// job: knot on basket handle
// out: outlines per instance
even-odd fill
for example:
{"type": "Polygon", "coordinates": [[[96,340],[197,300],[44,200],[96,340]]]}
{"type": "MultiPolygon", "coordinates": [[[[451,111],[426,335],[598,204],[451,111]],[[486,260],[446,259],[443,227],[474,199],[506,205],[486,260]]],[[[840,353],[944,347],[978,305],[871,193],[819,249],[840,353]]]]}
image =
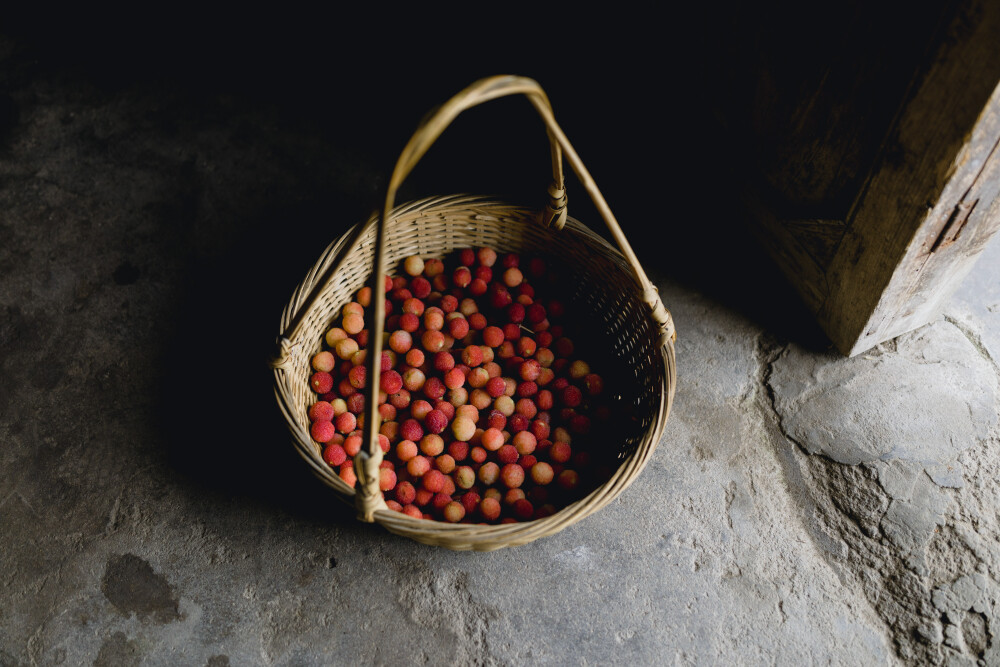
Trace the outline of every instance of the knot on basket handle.
{"type": "Polygon", "coordinates": [[[566,191],[562,184],[553,181],[548,188],[548,193],[550,200],[543,214],[542,220],[540,221],[543,226],[549,227],[559,230],[563,229],[567,218],[567,200],[566,191]]]}
{"type": "Polygon", "coordinates": [[[667,342],[676,342],[676,331],[671,314],[664,305],[659,295],[656,287],[650,283],[648,287],[644,290],[644,300],[650,308],[652,312],[652,316],[654,320],[660,328],[660,344],[665,346],[667,342]]]}
{"type": "Polygon", "coordinates": [[[289,370],[301,350],[303,344],[301,340],[294,343],[287,338],[283,337],[279,337],[277,343],[279,350],[277,356],[273,357],[269,360],[269,365],[273,369],[289,370]]]}
{"type": "Polygon", "coordinates": [[[363,448],[354,459],[354,470],[357,478],[355,502],[359,519],[370,523],[374,522],[374,513],[380,509],[388,509],[379,485],[380,479],[380,468],[383,458],[382,448],[377,448],[375,453],[371,454],[363,448]]]}

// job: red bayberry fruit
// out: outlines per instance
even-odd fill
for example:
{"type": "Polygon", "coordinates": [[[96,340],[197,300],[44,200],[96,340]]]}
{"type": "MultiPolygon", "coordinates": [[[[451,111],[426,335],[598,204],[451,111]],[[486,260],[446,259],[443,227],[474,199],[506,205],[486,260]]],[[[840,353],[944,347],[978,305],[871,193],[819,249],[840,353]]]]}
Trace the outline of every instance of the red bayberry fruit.
{"type": "Polygon", "coordinates": [[[337,432],[338,431],[345,434],[352,432],[357,428],[357,421],[355,415],[349,411],[337,416],[335,423],[337,432]]]}
{"type": "Polygon", "coordinates": [[[582,392],[575,386],[570,385],[564,388],[561,393],[561,400],[565,406],[571,408],[579,406],[582,401],[582,392]]]}
{"type": "Polygon", "coordinates": [[[311,424],[310,431],[311,437],[318,442],[323,443],[329,442],[333,438],[335,431],[333,424],[329,421],[323,420],[314,422],[311,424]]]}
{"type": "Polygon", "coordinates": [[[421,477],[421,483],[423,488],[433,493],[440,493],[444,486],[445,475],[438,470],[434,469],[430,469],[421,477]]]}
{"type": "Polygon", "coordinates": [[[436,401],[441,399],[444,395],[447,389],[442,380],[436,377],[431,377],[426,380],[423,386],[423,390],[426,396],[431,399],[436,401]]]}
{"type": "Polygon", "coordinates": [[[310,420],[314,422],[319,421],[332,421],[335,415],[333,406],[328,401],[318,401],[310,407],[308,414],[310,420]]]}
{"type": "Polygon", "coordinates": [[[315,392],[319,394],[324,394],[331,391],[334,383],[333,378],[328,372],[318,371],[311,376],[310,381],[310,385],[315,392]]]}
{"type": "Polygon", "coordinates": [[[525,476],[524,469],[520,466],[512,463],[505,465],[501,468],[499,476],[504,485],[511,489],[518,488],[523,484],[525,476]]]}
{"type": "Polygon", "coordinates": [[[445,430],[448,423],[448,419],[444,413],[438,409],[434,409],[429,412],[424,419],[424,423],[428,431],[435,434],[439,434],[445,430]]]}
{"type": "Polygon", "coordinates": [[[380,389],[388,394],[394,394],[403,388],[403,382],[402,378],[398,372],[394,370],[388,370],[380,374],[380,389]]]}

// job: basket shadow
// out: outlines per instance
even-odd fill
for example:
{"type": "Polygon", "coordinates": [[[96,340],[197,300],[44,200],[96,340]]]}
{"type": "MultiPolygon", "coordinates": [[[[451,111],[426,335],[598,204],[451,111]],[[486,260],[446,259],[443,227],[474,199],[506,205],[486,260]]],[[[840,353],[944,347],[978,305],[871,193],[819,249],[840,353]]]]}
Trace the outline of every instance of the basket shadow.
{"type": "Polygon", "coordinates": [[[359,210],[360,202],[324,200],[288,207],[280,219],[266,215],[234,222],[244,231],[239,241],[211,258],[194,260],[187,271],[170,347],[167,351],[157,419],[168,444],[167,460],[200,504],[213,497],[220,512],[233,501],[249,501],[318,523],[355,524],[354,511],[311,474],[292,446],[292,438],[274,397],[272,372],[268,365],[282,309],[298,280],[332,236],[330,225],[310,225],[305,222],[326,219],[330,210],[359,210]],[[276,249],[273,230],[283,228],[302,242],[276,249]]]}

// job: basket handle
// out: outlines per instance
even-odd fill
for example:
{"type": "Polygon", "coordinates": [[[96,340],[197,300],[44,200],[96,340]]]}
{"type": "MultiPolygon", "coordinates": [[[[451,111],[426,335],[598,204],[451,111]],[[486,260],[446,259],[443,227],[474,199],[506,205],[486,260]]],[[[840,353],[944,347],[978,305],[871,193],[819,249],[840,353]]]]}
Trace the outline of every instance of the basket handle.
{"type": "Polygon", "coordinates": [[[393,208],[399,186],[439,136],[461,112],[484,102],[509,95],[522,94],[528,98],[545,123],[551,146],[554,182],[549,191],[551,201],[541,221],[561,229],[566,217],[562,159],[563,153],[595,205],[635,275],[655,321],[659,326],[663,345],[677,338],[672,319],[659,297],[656,287],[650,282],[615,218],[588,171],[556,122],[548,98],[538,83],[530,78],[502,75],[479,80],[450,99],[425,120],[410,139],[397,161],[389,182],[382,214],[378,221],[373,269],[371,278],[372,302],[369,311],[372,317],[366,362],[367,380],[364,446],[355,459],[355,469],[358,480],[356,502],[359,519],[373,523],[375,510],[386,508],[379,486],[379,469],[383,456],[377,440],[379,423],[378,402],[380,364],[385,317],[384,302],[385,260],[384,226],[393,208]]]}

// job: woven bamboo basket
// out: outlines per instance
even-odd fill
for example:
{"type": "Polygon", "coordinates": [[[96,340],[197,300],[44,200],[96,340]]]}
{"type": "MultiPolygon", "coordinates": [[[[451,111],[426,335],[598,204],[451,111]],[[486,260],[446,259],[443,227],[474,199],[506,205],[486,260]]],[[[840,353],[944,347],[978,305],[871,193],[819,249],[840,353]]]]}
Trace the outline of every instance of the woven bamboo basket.
{"type": "Polygon", "coordinates": [[[423,543],[459,550],[488,550],[524,544],[572,525],[616,499],[643,470],[660,440],[675,392],[674,328],[672,320],[642,268],[595,183],[555,121],[547,96],[535,81],[523,77],[499,76],[478,81],[441,106],[420,126],[402,152],[393,171],[382,211],[331,243],[294,292],[281,317],[278,355],[273,360],[276,398],[292,432],[296,448],[313,472],[344,500],[357,506],[358,518],[423,543]],[[439,257],[459,248],[489,246],[500,252],[543,254],[577,269],[575,302],[593,321],[602,323],[610,356],[609,363],[625,371],[614,389],[633,417],[620,442],[602,443],[601,447],[613,447],[617,468],[608,479],[581,499],[542,519],[501,525],[453,524],[410,517],[388,508],[378,487],[378,468],[383,456],[377,440],[377,402],[379,375],[373,368],[380,356],[384,327],[384,290],[380,288],[387,270],[408,256],[439,257]],[[440,134],[460,112],[489,100],[513,94],[525,95],[542,118],[548,131],[554,179],[548,190],[549,204],[541,211],[470,194],[434,197],[395,206],[395,195],[402,182],[440,134]],[[358,483],[351,489],[322,458],[320,445],[311,439],[307,411],[316,398],[309,385],[310,361],[343,306],[366,283],[372,286],[373,301],[365,316],[369,335],[364,446],[354,462],[358,483]],[[605,222],[619,249],[567,214],[562,159],[567,159],[605,222]]]}

